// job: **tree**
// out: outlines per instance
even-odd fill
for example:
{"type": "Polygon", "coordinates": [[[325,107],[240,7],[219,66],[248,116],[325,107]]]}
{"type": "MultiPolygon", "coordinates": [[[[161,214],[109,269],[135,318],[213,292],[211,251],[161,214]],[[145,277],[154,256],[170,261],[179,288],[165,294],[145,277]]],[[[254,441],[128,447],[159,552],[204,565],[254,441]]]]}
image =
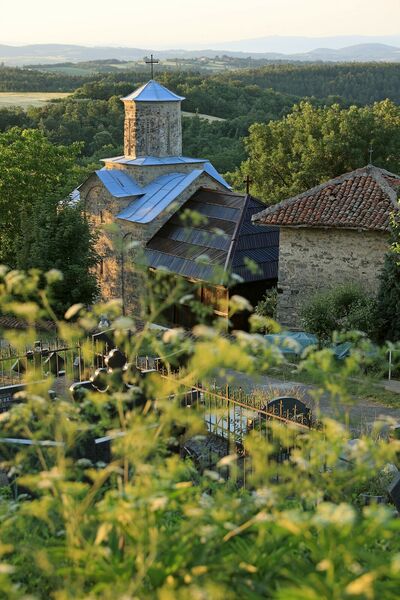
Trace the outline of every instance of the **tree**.
{"type": "Polygon", "coordinates": [[[18,266],[17,257],[29,255],[32,217],[43,202],[50,198],[55,204],[74,188],[82,175],[76,165],[80,144],[74,144],[68,147],[51,144],[42,132],[36,130],[14,128],[0,135],[0,261],[13,268],[18,266]]]}
{"type": "Polygon", "coordinates": [[[388,253],[386,254],[384,266],[381,276],[381,280],[380,289],[378,295],[377,316],[378,336],[381,341],[400,341],[400,313],[399,309],[400,303],[400,220],[393,218],[392,225],[392,244],[388,253]]]}
{"type": "Polygon", "coordinates": [[[62,272],[64,278],[51,284],[51,299],[53,308],[57,315],[63,315],[70,305],[77,303],[91,304],[98,291],[97,281],[93,268],[97,264],[98,258],[94,250],[96,237],[80,206],[72,206],[67,202],[56,204],[50,201],[41,205],[34,216],[31,237],[32,243],[30,256],[26,259],[25,268],[32,267],[44,270],[56,269],[62,272]]]}
{"type": "Polygon", "coordinates": [[[54,284],[53,292],[55,308],[59,313],[74,302],[91,302],[96,291],[96,281],[90,271],[95,261],[92,235],[80,209],[60,200],[69,194],[83,176],[83,169],[76,166],[80,145],[75,143],[69,147],[51,144],[40,130],[23,130],[14,128],[0,135],[0,261],[12,268],[28,269],[33,268],[46,269],[57,268],[64,273],[64,281],[54,284]]]}
{"type": "Polygon", "coordinates": [[[248,158],[231,178],[232,183],[237,187],[241,186],[246,175],[250,174],[253,181],[253,192],[269,204],[297,194],[334,177],[363,166],[368,163],[369,158],[368,149],[373,145],[373,163],[390,171],[400,172],[400,107],[388,100],[375,104],[371,107],[351,107],[345,110],[338,105],[319,108],[308,102],[302,102],[294,107],[290,114],[278,121],[266,123],[256,123],[250,127],[250,134],[245,142],[248,158]]]}

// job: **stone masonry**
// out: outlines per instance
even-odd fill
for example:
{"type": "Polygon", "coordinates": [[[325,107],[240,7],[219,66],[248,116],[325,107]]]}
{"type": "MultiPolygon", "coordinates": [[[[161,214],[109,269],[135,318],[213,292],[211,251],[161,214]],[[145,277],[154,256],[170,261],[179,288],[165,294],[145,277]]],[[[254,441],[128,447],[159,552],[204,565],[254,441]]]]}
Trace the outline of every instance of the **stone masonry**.
{"type": "Polygon", "coordinates": [[[389,236],[387,232],[340,229],[294,228],[280,227],[279,291],[277,320],[283,325],[290,327],[299,327],[301,309],[303,305],[315,292],[348,282],[360,284],[366,291],[372,294],[377,292],[379,284],[379,275],[384,263],[384,258],[389,246],[389,236]]]}
{"type": "Polygon", "coordinates": [[[124,139],[124,153],[126,157],[135,158],[147,156],[165,157],[170,156],[182,156],[181,111],[179,102],[135,102],[131,100],[124,100],[125,112],[124,139]]]}
{"type": "MultiPolygon", "coordinates": [[[[99,260],[97,270],[102,302],[120,297],[127,314],[136,312],[145,288],[138,274],[141,251],[147,243],[183,204],[187,202],[199,188],[204,188],[227,191],[225,186],[205,171],[206,161],[191,159],[180,160],[182,153],[181,98],[152,80],[133,94],[122,99],[125,109],[124,142],[124,162],[119,157],[104,159],[105,170],[122,170],[142,189],[154,181],[156,190],[159,177],[175,173],[188,174],[198,171],[197,176],[189,183],[149,222],[144,223],[139,220],[118,218],[119,214],[138,198],[134,195],[120,193],[124,185],[115,181],[107,186],[95,172],[80,186],[79,190],[86,214],[97,234],[96,250],[99,260]],[[164,161],[154,161],[154,158],[171,158],[164,161]],[[141,158],[153,159],[149,161],[133,161],[141,158]]],[[[155,204],[161,200],[163,192],[168,197],[168,184],[161,182],[157,191],[149,192],[155,194],[155,204]]]]}

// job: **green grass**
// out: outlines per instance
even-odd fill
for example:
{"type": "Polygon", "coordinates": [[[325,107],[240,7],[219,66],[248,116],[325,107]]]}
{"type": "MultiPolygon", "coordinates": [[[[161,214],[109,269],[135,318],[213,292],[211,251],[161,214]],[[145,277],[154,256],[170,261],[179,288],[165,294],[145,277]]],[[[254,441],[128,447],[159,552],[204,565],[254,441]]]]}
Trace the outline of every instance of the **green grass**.
{"type": "MultiPolygon", "coordinates": [[[[354,379],[348,380],[347,385],[347,389],[350,394],[356,398],[379,404],[391,408],[400,408],[400,394],[384,389],[382,380],[379,380],[371,376],[366,375],[362,380],[354,379]]],[[[305,385],[318,385],[318,382],[307,372],[299,369],[294,365],[286,364],[276,368],[272,368],[268,374],[272,377],[285,382],[299,383],[305,385]]]]}
{"type": "Polygon", "coordinates": [[[30,106],[42,106],[52,100],[57,99],[64,98],[70,95],[69,93],[55,92],[47,93],[49,92],[0,92],[0,108],[18,106],[22,108],[26,108],[30,106]]]}

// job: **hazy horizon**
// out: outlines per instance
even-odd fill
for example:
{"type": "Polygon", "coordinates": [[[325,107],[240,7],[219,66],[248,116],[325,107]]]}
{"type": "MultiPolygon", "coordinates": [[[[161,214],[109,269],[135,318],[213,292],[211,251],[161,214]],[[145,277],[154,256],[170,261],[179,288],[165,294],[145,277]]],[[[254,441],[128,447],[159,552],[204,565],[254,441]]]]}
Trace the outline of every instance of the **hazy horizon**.
{"type": "Polygon", "coordinates": [[[310,38],[376,36],[374,37],[399,36],[400,0],[381,0],[379,12],[373,5],[366,5],[365,0],[337,0],[333,6],[316,0],[281,0],[278,5],[275,0],[221,0],[202,0],[201,4],[179,0],[171,0],[167,3],[160,0],[153,0],[150,6],[131,0],[122,0],[110,10],[110,3],[103,0],[69,0],[68,4],[56,4],[47,0],[38,0],[34,3],[23,0],[3,10],[0,43],[14,45],[58,43],[92,46],[116,46],[162,49],[171,48],[196,49],[210,47],[228,48],[231,43],[269,36],[282,37],[306,37],[310,38]]]}

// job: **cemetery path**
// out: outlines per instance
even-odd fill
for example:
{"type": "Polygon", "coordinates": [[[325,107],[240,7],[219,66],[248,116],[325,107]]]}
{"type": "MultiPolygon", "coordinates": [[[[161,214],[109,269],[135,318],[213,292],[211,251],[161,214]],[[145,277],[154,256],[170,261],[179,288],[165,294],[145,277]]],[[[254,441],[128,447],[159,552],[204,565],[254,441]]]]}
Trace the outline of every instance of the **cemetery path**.
{"type": "Polygon", "coordinates": [[[355,398],[353,403],[347,405],[335,402],[328,393],[321,393],[317,385],[308,385],[292,381],[284,381],[267,376],[261,376],[255,377],[231,370],[228,374],[229,383],[235,386],[240,386],[247,391],[262,390],[272,397],[288,395],[298,397],[310,407],[316,417],[321,416],[331,417],[342,421],[346,420],[355,434],[371,431],[372,424],[378,420],[394,421],[400,423],[400,409],[392,408],[360,398],[355,398]]]}

